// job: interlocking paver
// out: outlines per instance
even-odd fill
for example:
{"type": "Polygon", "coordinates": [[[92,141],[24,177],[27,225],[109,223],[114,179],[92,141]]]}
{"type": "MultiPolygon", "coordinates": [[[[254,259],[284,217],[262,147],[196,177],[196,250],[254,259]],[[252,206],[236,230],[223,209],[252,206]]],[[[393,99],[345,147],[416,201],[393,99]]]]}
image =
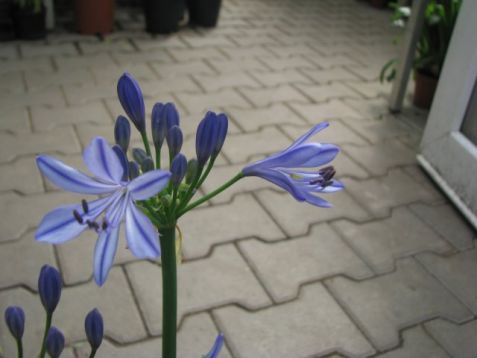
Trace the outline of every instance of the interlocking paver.
{"type": "Polygon", "coordinates": [[[29,43],[20,43],[19,47],[23,58],[27,58],[48,56],[69,55],[77,55],[78,53],[73,43],[65,43],[46,46],[42,43],[27,42],[29,43]]]}
{"type": "Polygon", "coordinates": [[[199,74],[205,74],[214,75],[215,71],[203,61],[196,60],[194,61],[178,63],[152,63],[151,66],[161,77],[166,78],[172,78],[168,80],[173,82],[173,78],[179,76],[199,74]]]}
{"type": "MultiPolygon", "coordinates": [[[[186,317],[177,336],[177,356],[185,358],[197,358],[198,355],[207,353],[210,349],[218,332],[214,324],[209,315],[204,313],[186,317]]],[[[99,356],[121,358],[128,358],[132,357],[139,358],[148,358],[156,356],[161,352],[161,348],[162,338],[155,338],[128,345],[123,347],[115,345],[106,340],[104,340],[98,353],[99,356]]],[[[88,344],[82,344],[77,350],[78,354],[78,358],[87,358],[90,354],[90,348],[88,344]]],[[[225,346],[221,349],[220,358],[232,358],[228,350],[225,346]]]]}
{"type": "Polygon", "coordinates": [[[379,81],[373,82],[354,82],[350,81],[346,83],[347,85],[367,98],[373,98],[381,96],[387,98],[391,90],[391,83],[380,83],[379,81]]]}
{"type": "Polygon", "coordinates": [[[309,100],[301,93],[296,89],[290,85],[280,85],[275,87],[260,89],[241,89],[241,91],[255,106],[259,107],[263,107],[268,106],[274,103],[285,102],[290,102],[309,103],[309,100]]]}
{"type": "Polygon", "coordinates": [[[468,226],[468,225],[456,210],[451,205],[447,204],[434,206],[423,204],[414,204],[409,207],[413,212],[437,232],[446,240],[460,250],[464,250],[473,247],[473,239],[477,237],[477,235],[473,229],[468,226]]]}
{"type": "Polygon", "coordinates": [[[78,153],[80,149],[79,144],[71,127],[64,127],[62,128],[57,128],[45,133],[30,133],[19,136],[6,133],[0,133],[0,163],[13,160],[15,158],[20,156],[39,153],[58,152],[69,154],[78,153]],[[20,146],[15,145],[19,140],[20,138],[22,145],[20,146]]]}
{"type": "Polygon", "coordinates": [[[264,57],[272,55],[267,49],[262,46],[257,45],[255,46],[251,46],[243,48],[239,47],[221,47],[220,50],[228,56],[228,58],[232,59],[255,58],[261,59],[264,57]]]}
{"type": "Polygon", "coordinates": [[[5,95],[17,93],[25,93],[25,87],[23,83],[23,78],[21,72],[8,72],[4,74],[0,74],[0,94],[5,95]]]}
{"type": "Polygon", "coordinates": [[[216,35],[212,33],[212,34],[201,35],[195,34],[187,36],[182,36],[182,40],[190,46],[194,48],[199,48],[210,47],[217,46],[215,47],[226,46],[230,46],[234,44],[230,39],[225,36],[221,35],[216,35]]]}
{"type": "Polygon", "coordinates": [[[197,209],[187,214],[187,219],[180,221],[179,225],[183,235],[183,248],[185,257],[190,258],[194,258],[206,255],[210,250],[212,246],[216,244],[229,242],[239,238],[256,237],[269,241],[280,239],[284,237],[284,235],[271,218],[256,201],[251,195],[243,194],[245,195],[236,196],[230,203],[197,209]],[[229,215],[233,212],[240,212],[242,215],[229,215]],[[209,224],[203,225],[204,221],[209,224]]]}
{"type": "Polygon", "coordinates": [[[308,59],[320,67],[325,69],[334,67],[343,66],[357,66],[362,65],[352,58],[348,56],[344,55],[316,56],[309,54],[304,54],[308,59]]]}
{"type": "Polygon", "coordinates": [[[286,58],[267,57],[263,56],[259,60],[272,70],[279,71],[287,69],[303,69],[301,68],[313,69],[317,67],[315,65],[305,58],[301,56],[297,56],[286,58]]]}
{"type": "Polygon", "coordinates": [[[212,59],[208,61],[211,65],[214,68],[220,73],[226,73],[242,71],[258,71],[262,70],[263,71],[267,69],[261,62],[256,59],[252,58],[244,58],[242,59],[236,59],[218,60],[212,59]]]}
{"type": "Polygon", "coordinates": [[[253,77],[246,73],[236,72],[226,73],[218,75],[195,75],[194,77],[196,80],[204,88],[206,92],[211,92],[219,90],[224,88],[239,87],[243,87],[256,88],[261,87],[260,83],[256,81],[253,77]]]}
{"type": "Polygon", "coordinates": [[[428,274],[411,257],[396,262],[397,270],[390,274],[359,282],[355,282],[341,277],[332,278],[327,281],[327,285],[335,296],[352,316],[378,349],[383,350],[393,348],[399,344],[398,331],[433,317],[441,317],[458,322],[466,321],[473,315],[459,301],[436,280],[428,274]]]}
{"type": "Polygon", "coordinates": [[[83,68],[76,68],[78,69],[64,70],[52,73],[47,71],[25,71],[25,79],[27,86],[30,91],[34,91],[50,87],[54,88],[63,85],[84,85],[93,82],[94,79],[91,71],[83,68]]]}
{"type": "Polygon", "coordinates": [[[33,157],[26,157],[26,158],[22,158],[10,163],[0,165],[0,170],[1,174],[0,179],[0,191],[17,191],[23,194],[29,194],[42,192],[44,190],[42,181],[33,157]]]}
{"type": "Polygon", "coordinates": [[[337,81],[342,81],[355,80],[358,78],[353,73],[349,71],[345,68],[339,67],[328,69],[314,69],[316,70],[303,69],[302,71],[306,76],[310,78],[315,82],[320,84],[324,84],[337,81]]]}
{"type": "Polygon", "coordinates": [[[134,64],[138,64],[152,62],[162,62],[169,63],[173,62],[173,58],[163,49],[158,49],[154,50],[150,50],[146,52],[120,53],[112,53],[112,56],[117,63],[121,65],[129,67],[129,65],[134,64]]]}
{"type": "Polygon", "coordinates": [[[31,114],[34,131],[48,131],[56,127],[84,123],[94,123],[98,125],[112,123],[111,118],[103,103],[97,102],[84,105],[65,107],[43,108],[37,107],[32,109],[31,114]]]}
{"type": "Polygon", "coordinates": [[[103,53],[99,53],[97,54],[91,54],[80,56],[55,56],[54,61],[58,69],[66,71],[75,69],[80,68],[107,68],[110,66],[114,65],[113,59],[109,54],[103,53]]]}
{"type": "Polygon", "coordinates": [[[3,73],[22,71],[26,70],[31,71],[53,71],[52,61],[48,58],[35,58],[33,59],[29,59],[13,60],[5,61],[1,62],[0,70],[0,74],[5,74],[3,73]]]}
{"type": "Polygon", "coordinates": [[[313,58],[319,54],[314,49],[307,45],[299,44],[292,44],[290,45],[271,45],[265,46],[278,57],[287,57],[302,56],[309,55],[310,58],[313,58]]]}
{"type": "Polygon", "coordinates": [[[420,325],[403,332],[403,346],[399,348],[377,356],[380,358],[396,358],[419,357],[448,358],[449,356],[433,339],[429,337],[420,325]]]}
{"type": "Polygon", "coordinates": [[[195,113],[204,112],[209,109],[223,106],[224,107],[228,106],[242,108],[250,108],[249,104],[235,89],[225,89],[218,92],[205,94],[199,93],[196,94],[182,93],[177,94],[179,101],[184,104],[189,113],[195,113]]]}
{"type": "Polygon", "coordinates": [[[257,71],[251,72],[251,75],[264,85],[270,87],[285,84],[299,83],[304,84],[311,84],[312,82],[311,80],[298,71],[294,69],[287,69],[279,72],[267,72],[257,71]]]}
{"type": "Polygon", "coordinates": [[[130,52],[135,50],[131,43],[126,40],[116,40],[112,41],[107,39],[102,41],[101,40],[93,41],[82,41],[78,44],[80,49],[82,53],[86,54],[104,52],[130,52]]]}
{"type": "Polygon", "coordinates": [[[430,333],[445,349],[452,357],[467,358],[471,358],[475,357],[475,352],[477,352],[477,340],[475,339],[477,332],[477,321],[474,320],[463,325],[456,325],[450,322],[442,320],[435,320],[425,324],[425,327],[430,333]]]}
{"type": "Polygon", "coordinates": [[[299,202],[294,199],[287,193],[266,190],[258,193],[258,198],[288,235],[293,236],[306,234],[310,225],[339,218],[348,218],[352,220],[362,221],[369,218],[369,214],[351,198],[347,192],[334,193],[332,196],[323,195],[323,198],[334,204],[332,208],[318,208],[304,202],[299,202]]]}
{"type": "Polygon", "coordinates": [[[7,110],[20,108],[28,106],[60,106],[66,104],[63,96],[59,89],[53,88],[45,90],[40,90],[33,92],[29,92],[28,95],[21,93],[17,93],[7,94],[0,97],[0,107],[7,110]]]}
{"type": "Polygon", "coordinates": [[[394,169],[389,171],[387,175],[383,177],[373,178],[362,181],[358,181],[346,179],[344,181],[347,191],[361,204],[376,216],[386,216],[391,208],[419,201],[428,202],[432,202],[438,200],[435,192],[422,185],[400,169],[394,169]]]}
{"type": "MultiPolygon", "coordinates": [[[[334,119],[359,119],[360,115],[357,111],[348,106],[343,102],[339,100],[331,100],[325,103],[311,104],[299,104],[291,103],[290,105],[293,109],[299,113],[310,123],[315,123],[318,121],[334,119]]],[[[348,122],[354,122],[353,120],[348,122]]]]}
{"type": "MultiPolygon", "coordinates": [[[[410,135],[410,127],[403,123],[404,122],[391,117],[375,120],[347,121],[347,124],[373,144],[384,142],[388,142],[389,139],[407,137],[410,135]]],[[[413,132],[416,129],[412,129],[413,132]]]]}
{"type": "Polygon", "coordinates": [[[111,83],[115,86],[119,77],[126,71],[133,75],[139,82],[147,81],[153,79],[157,77],[154,72],[147,64],[140,64],[128,64],[127,66],[121,65],[110,65],[104,69],[103,67],[97,68],[92,68],[91,71],[93,74],[97,83],[111,83]]]}
{"type": "Polygon", "coordinates": [[[25,108],[16,108],[12,109],[4,109],[0,114],[0,131],[7,131],[18,134],[30,132],[30,126],[28,110],[25,108]]]}
{"type": "Polygon", "coordinates": [[[219,59],[226,59],[225,55],[217,48],[213,47],[206,47],[204,48],[173,48],[167,49],[168,51],[175,60],[179,62],[187,62],[197,60],[212,59],[210,58],[219,59]]]}
{"type": "MultiPolygon", "coordinates": [[[[228,245],[215,249],[211,256],[206,259],[183,264],[178,267],[178,323],[184,314],[212,308],[232,303],[237,303],[251,309],[255,309],[266,306],[271,303],[265,292],[234,246],[228,245]]],[[[161,309],[162,303],[160,297],[162,297],[161,271],[158,265],[145,262],[140,262],[127,265],[127,271],[148,327],[151,333],[156,335],[161,333],[162,325],[161,309]]]]}
{"type": "Polygon", "coordinates": [[[0,49],[0,59],[4,60],[8,60],[15,59],[18,57],[17,47],[16,44],[11,44],[3,43],[1,48],[0,49]]]}
{"type": "Polygon", "coordinates": [[[349,245],[355,249],[371,266],[375,272],[380,273],[391,271],[394,266],[394,261],[398,258],[411,255],[423,251],[446,252],[452,251],[450,245],[434,232],[411,212],[407,208],[394,209],[390,218],[383,220],[375,221],[363,224],[356,224],[345,221],[340,221],[332,224],[346,239],[349,245]]]}
{"type": "Polygon", "coordinates": [[[275,243],[266,243],[256,240],[248,240],[240,243],[239,247],[248,259],[261,281],[267,288],[277,302],[294,299],[297,295],[301,284],[337,274],[343,274],[358,279],[364,278],[372,275],[371,271],[327,224],[321,224],[313,227],[307,236],[275,243]],[[283,262],[286,262],[287,270],[283,269],[283,262]]]}
{"type": "Polygon", "coordinates": [[[363,357],[371,354],[375,351],[321,284],[314,284],[303,289],[299,299],[288,303],[252,313],[237,307],[225,307],[214,311],[220,327],[228,338],[229,347],[236,358],[253,357],[274,357],[278,358],[323,355],[337,350],[355,357],[363,357]],[[294,327],[294,334],[290,335],[290,327],[294,327]]]}
{"type": "Polygon", "coordinates": [[[388,104],[388,100],[384,98],[362,99],[355,98],[351,99],[346,98],[344,101],[345,103],[356,110],[361,113],[362,117],[370,119],[373,118],[377,118],[384,115],[389,113],[388,104]]]}
{"type": "Polygon", "coordinates": [[[158,36],[154,38],[146,38],[142,39],[140,38],[133,40],[134,44],[142,51],[147,51],[152,49],[165,48],[183,48],[188,46],[184,41],[182,41],[180,37],[172,36],[158,36]]]}
{"type": "Polygon", "coordinates": [[[311,98],[316,102],[321,102],[332,99],[341,98],[355,98],[361,96],[348,87],[341,83],[333,83],[326,85],[305,85],[297,84],[296,87],[307,96],[311,98]]]}

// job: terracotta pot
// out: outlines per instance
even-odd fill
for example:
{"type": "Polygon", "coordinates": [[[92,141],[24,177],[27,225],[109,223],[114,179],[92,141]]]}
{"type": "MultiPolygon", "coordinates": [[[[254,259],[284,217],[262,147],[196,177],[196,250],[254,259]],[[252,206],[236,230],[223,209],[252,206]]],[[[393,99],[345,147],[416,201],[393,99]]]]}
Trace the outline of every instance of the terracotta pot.
{"type": "Polygon", "coordinates": [[[415,87],[413,101],[414,105],[420,108],[427,109],[431,107],[432,102],[436,89],[438,81],[438,78],[429,74],[425,73],[421,71],[417,70],[415,73],[415,87]]]}
{"type": "Polygon", "coordinates": [[[370,0],[371,5],[374,7],[379,8],[383,8],[387,7],[388,1],[389,0],[370,0]]]}
{"type": "Polygon", "coordinates": [[[13,29],[16,37],[20,39],[24,39],[33,40],[42,39],[46,37],[46,27],[45,22],[46,14],[46,10],[44,6],[42,6],[41,11],[37,13],[33,12],[31,8],[22,8],[14,4],[12,5],[11,11],[11,15],[13,22],[13,29]]]}
{"type": "Polygon", "coordinates": [[[112,32],[113,28],[114,12],[114,0],[75,0],[75,5],[76,27],[80,34],[103,34],[112,32]]]}

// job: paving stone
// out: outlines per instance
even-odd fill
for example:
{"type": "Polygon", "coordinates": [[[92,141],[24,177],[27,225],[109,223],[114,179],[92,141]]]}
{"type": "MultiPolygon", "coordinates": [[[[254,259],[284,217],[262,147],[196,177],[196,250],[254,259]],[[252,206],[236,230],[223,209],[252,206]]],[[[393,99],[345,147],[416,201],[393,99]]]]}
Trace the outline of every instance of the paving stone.
{"type": "Polygon", "coordinates": [[[23,194],[27,194],[43,192],[44,189],[40,174],[32,157],[28,157],[19,159],[11,163],[0,165],[0,171],[2,174],[0,177],[0,191],[17,191],[23,194]]]}
{"type": "Polygon", "coordinates": [[[411,176],[414,180],[420,184],[435,197],[434,202],[437,203],[443,203],[448,202],[446,198],[440,190],[430,178],[424,170],[418,165],[410,165],[403,168],[403,170],[407,175],[411,176]]]}
{"type": "Polygon", "coordinates": [[[0,131],[6,131],[17,134],[26,133],[30,132],[30,126],[28,110],[24,108],[19,108],[9,109],[5,108],[0,114],[0,131]]]}
{"type": "Polygon", "coordinates": [[[40,153],[59,152],[67,154],[79,153],[79,144],[71,128],[58,128],[45,133],[22,134],[21,136],[12,135],[7,133],[0,133],[0,162],[10,161],[17,157],[25,155],[40,153]],[[20,139],[22,144],[21,146],[15,145],[20,139]]]}
{"type": "Polygon", "coordinates": [[[257,88],[261,87],[260,83],[255,80],[249,75],[247,73],[235,72],[216,75],[198,75],[194,76],[197,82],[208,92],[216,91],[225,88],[232,88],[242,87],[257,88]]]}
{"type": "MultiPolygon", "coordinates": [[[[187,358],[197,358],[198,355],[207,353],[211,348],[214,341],[218,333],[212,320],[205,312],[197,315],[189,316],[185,319],[183,324],[177,335],[177,356],[187,358]]],[[[162,338],[154,338],[124,346],[117,346],[105,340],[98,351],[98,355],[105,357],[126,358],[134,357],[137,358],[149,358],[157,355],[161,350],[162,338]]],[[[83,344],[77,350],[78,354],[78,358],[88,358],[90,353],[90,348],[88,344],[83,344]]],[[[221,349],[220,358],[232,358],[228,350],[225,346],[221,349]]]]}
{"type": "Polygon", "coordinates": [[[236,357],[274,357],[278,358],[323,355],[330,353],[338,349],[347,355],[362,357],[372,354],[374,350],[326,290],[320,283],[303,288],[299,299],[288,303],[252,313],[237,307],[225,307],[214,311],[214,315],[217,319],[220,327],[228,338],[228,342],[232,353],[236,357]],[[290,328],[297,334],[290,335],[290,328]]]}
{"type": "Polygon", "coordinates": [[[250,106],[246,100],[236,91],[232,89],[225,89],[218,92],[205,94],[197,93],[198,94],[181,93],[177,94],[177,97],[181,103],[185,106],[189,113],[204,113],[208,110],[218,107],[227,107],[250,108],[250,106]]]}
{"type": "Polygon", "coordinates": [[[298,296],[299,289],[302,284],[338,274],[343,274],[357,279],[361,279],[372,275],[371,271],[366,265],[341,239],[327,224],[321,224],[313,227],[307,236],[275,243],[265,243],[255,239],[240,242],[239,246],[256,272],[261,281],[269,291],[277,302],[281,302],[294,299],[298,296]],[[287,262],[287,269],[283,270],[283,262],[287,262]]]}
{"type": "Polygon", "coordinates": [[[463,325],[458,325],[442,320],[435,320],[425,324],[425,326],[428,331],[446,350],[452,357],[467,358],[475,357],[475,353],[477,350],[477,342],[475,339],[477,332],[477,321],[474,320],[463,325]]]}
{"type": "Polygon", "coordinates": [[[111,54],[111,55],[117,63],[121,65],[142,64],[150,62],[162,62],[169,63],[173,62],[173,58],[163,49],[158,49],[145,52],[121,53],[116,52],[111,54]]]}
{"type": "Polygon", "coordinates": [[[256,45],[255,46],[243,47],[221,47],[220,50],[221,52],[225,53],[228,58],[233,59],[256,58],[259,59],[271,55],[270,51],[262,46],[256,45]]]}
{"type": "Polygon", "coordinates": [[[126,66],[122,65],[122,66],[111,65],[105,68],[92,68],[91,70],[94,76],[97,83],[104,83],[104,82],[113,84],[116,89],[117,80],[126,72],[131,73],[134,77],[140,84],[144,81],[148,81],[157,77],[151,68],[146,64],[138,63],[140,64],[129,64],[126,66]]]}
{"type": "Polygon", "coordinates": [[[411,129],[401,121],[391,117],[376,120],[348,121],[347,123],[356,131],[372,143],[377,143],[386,142],[390,139],[400,138],[409,136],[411,131],[415,131],[415,129],[411,129]]]}
{"type": "Polygon", "coordinates": [[[358,111],[362,116],[362,117],[370,119],[379,117],[389,113],[388,104],[388,100],[384,98],[362,99],[355,98],[351,99],[346,98],[344,101],[345,103],[358,111]]]}
{"type": "Polygon", "coordinates": [[[348,106],[343,102],[339,100],[331,100],[328,102],[316,104],[299,104],[291,103],[290,106],[296,111],[306,120],[310,123],[316,123],[323,120],[340,119],[344,119],[348,118],[351,119],[360,118],[360,114],[355,110],[348,106]]]}
{"type": "Polygon", "coordinates": [[[477,310],[477,303],[475,298],[477,295],[477,280],[473,274],[474,270],[477,266],[477,249],[466,251],[447,257],[442,257],[429,253],[419,254],[418,259],[427,269],[432,275],[438,279],[455,295],[475,313],[477,310]]]}
{"type": "Polygon", "coordinates": [[[66,104],[63,95],[59,89],[47,89],[49,90],[30,92],[27,95],[23,93],[18,93],[8,94],[0,97],[0,107],[6,110],[20,108],[28,106],[39,106],[43,105],[50,106],[60,106],[66,104]]]}
{"type": "Polygon", "coordinates": [[[414,204],[409,207],[419,218],[425,222],[444,238],[447,241],[459,250],[465,250],[473,247],[473,239],[477,236],[475,232],[466,222],[458,212],[449,204],[434,206],[422,204],[414,204]]]}
{"type": "Polygon", "coordinates": [[[81,86],[65,86],[64,91],[67,101],[69,105],[79,105],[94,101],[99,101],[103,99],[115,98],[117,101],[117,90],[116,86],[111,83],[105,83],[101,84],[88,84],[81,86]]]}
{"type": "Polygon", "coordinates": [[[256,237],[267,241],[271,241],[283,238],[284,235],[271,218],[263,209],[251,195],[241,195],[235,197],[230,203],[196,209],[188,213],[186,218],[180,221],[179,225],[183,235],[183,251],[186,258],[195,258],[206,255],[214,244],[225,243],[241,238],[256,237]],[[232,213],[240,213],[240,215],[235,215],[232,213]],[[209,223],[204,226],[204,222],[209,223]]]}
{"type": "Polygon", "coordinates": [[[344,55],[318,56],[316,54],[315,56],[308,54],[304,54],[309,60],[317,65],[321,68],[326,69],[334,67],[345,66],[356,66],[361,65],[360,63],[348,56],[344,55]]]}
{"type": "Polygon", "coordinates": [[[337,229],[347,241],[373,269],[377,273],[383,273],[393,270],[395,260],[399,258],[412,255],[420,252],[429,251],[444,253],[452,250],[448,243],[441,238],[412,213],[408,208],[402,207],[403,208],[394,209],[390,218],[363,224],[356,224],[346,221],[340,221],[332,224],[337,229]]]}
{"type": "Polygon", "coordinates": [[[171,48],[167,50],[176,61],[181,62],[187,62],[196,60],[213,59],[226,59],[225,55],[217,48],[213,47],[201,47],[197,48],[171,48]]]}
{"type": "Polygon", "coordinates": [[[182,40],[190,46],[194,48],[214,47],[229,46],[233,45],[233,43],[230,39],[225,36],[221,35],[217,35],[210,33],[211,34],[201,35],[196,34],[187,36],[182,36],[182,40]]]}
{"type": "Polygon", "coordinates": [[[365,333],[379,350],[391,349],[399,344],[399,330],[434,317],[442,317],[457,322],[465,321],[471,317],[471,313],[441,285],[421,268],[412,258],[400,260],[396,263],[397,271],[391,274],[360,282],[356,282],[340,277],[329,279],[327,285],[335,296],[350,314],[365,333]]]}
{"type": "Polygon", "coordinates": [[[256,59],[252,58],[244,58],[246,59],[218,60],[212,59],[208,60],[208,61],[214,69],[220,73],[227,73],[243,71],[255,71],[266,70],[266,68],[261,62],[256,59]]]}
{"type": "Polygon", "coordinates": [[[355,146],[347,146],[345,149],[350,156],[357,162],[359,163],[371,173],[376,176],[381,175],[385,175],[390,169],[401,166],[414,164],[416,163],[415,154],[414,152],[400,142],[395,140],[388,140],[388,141],[373,145],[355,146]]]}
{"type": "MultiPolygon", "coordinates": [[[[271,303],[265,292],[242,257],[232,245],[216,248],[210,257],[206,259],[183,264],[178,267],[178,322],[180,322],[184,314],[191,313],[232,303],[236,303],[251,309],[255,309],[267,306],[271,303]]],[[[127,265],[127,271],[144,317],[149,331],[154,335],[160,334],[162,327],[162,302],[158,298],[162,297],[161,270],[159,266],[146,262],[139,262],[127,265]]]]}
{"type": "Polygon", "coordinates": [[[107,40],[91,41],[80,41],[78,44],[83,54],[97,53],[102,52],[131,52],[136,50],[129,41],[125,40],[119,40],[111,41],[107,40]]]}
{"type": "Polygon", "coordinates": [[[112,58],[109,54],[103,53],[96,54],[91,54],[80,56],[65,56],[61,57],[57,56],[53,57],[57,67],[60,71],[66,71],[75,69],[80,68],[106,68],[110,66],[115,66],[112,58]]]}
{"type": "Polygon", "coordinates": [[[148,51],[152,49],[165,48],[181,48],[188,47],[186,43],[182,41],[180,37],[176,36],[156,36],[155,38],[133,39],[134,44],[142,51],[148,51]]]}
{"type": "Polygon", "coordinates": [[[308,60],[301,56],[295,56],[293,57],[284,58],[268,57],[261,57],[259,60],[272,70],[279,71],[287,69],[313,69],[317,67],[308,60]]]}
{"type": "Polygon", "coordinates": [[[169,78],[169,82],[174,80],[170,78],[173,78],[179,76],[191,75],[202,74],[214,75],[215,71],[203,61],[194,61],[178,63],[152,63],[151,65],[154,70],[163,78],[169,78]]]}
{"type": "Polygon", "coordinates": [[[66,43],[51,45],[53,44],[47,45],[43,43],[37,43],[30,42],[26,43],[20,43],[20,52],[24,58],[38,57],[49,56],[74,55],[79,54],[75,47],[73,43],[66,43]]]}
{"type": "Polygon", "coordinates": [[[267,34],[258,34],[255,36],[230,36],[230,37],[238,46],[245,47],[255,46],[260,45],[260,46],[277,44],[278,41],[274,39],[274,38],[267,34]]]}
{"type": "Polygon", "coordinates": [[[0,59],[5,60],[10,60],[18,58],[18,55],[17,48],[16,44],[8,45],[5,43],[3,43],[2,47],[0,50],[0,59]]]}
{"type": "Polygon", "coordinates": [[[36,242],[34,238],[34,233],[30,232],[18,240],[11,242],[0,244],[0,288],[13,287],[20,283],[28,287],[36,292],[38,283],[38,277],[41,267],[45,264],[55,266],[56,264],[52,245],[47,245],[36,242]],[[13,260],[12,258],[18,256],[18,253],[21,253],[21,260],[13,260]]]}
{"type": "Polygon", "coordinates": [[[292,102],[294,101],[302,103],[308,103],[309,101],[305,96],[292,86],[288,85],[280,85],[280,86],[262,89],[241,89],[241,91],[255,106],[259,107],[263,107],[268,106],[274,103],[281,102],[292,102]]]}
{"type": "Polygon", "coordinates": [[[286,69],[279,72],[252,72],[251,75],[264,85],[270,87],[285,84],[299,83],[306,84],[311,84],[312,82],[308,78],[298,71],[294,69],[286,69]]]}
{"type": "Polygon", "coordinates": [[[111,118],[103,103],[98,102],[96,103],[91,103],[87,105],[66,107],[42,108],[32,108],[32,122],[35,131],[48,131],[56,127],[83,123],[112,124],[111,118]]]}
{"type": "Polygon", "coordinates": [[[321,102],[332,99],[341,98],[355,98],[360,96],[348,87],[343,84],[339,83],[333,83],[328,85],[312,85],[314,86],[297,84],[296,87],[303,93],[317,102],[321,102]]]}
{"type": "Polygon", "coordinates": [[[259,192],[257,196],[262,204],[289,236],[303,235],[307,233],[311,225],[316,223],[323,222],[339,218],[347,218],[353,220],[361,221],[366,220],[369,216],[351,197],[346,191],[330,194],[332,195],[323,195],[322,197],[333,204],[333,208],[328,208],[324,209],[313,206],[305,202],[297,202],[290,194],[267,190],[259,192]]]}
{"type": "Polygon", "coordinates": [[[439,346],[426,333],[419,325],[403,332],[403,346],[399,348],[377,356],[380,358],[398,358],[421,357],[446,358],[450,356],[439,346]]]}
{"type": "Polygon", "coordinates": [[[4,74],[10,72],[27,71],[25,70],[32,71],[53,71],[51,60],[47,58],[36,58],[32,59],[26,59],[6,61],[1,62],[0,70],[0,74],[4,74]]]}
{"type": "Polygon", "coordinates": [[[27,86],[30,91],[35,91],[46,88],[52,88],[64,85],[83,85],[93,83],[94,79],[91,71],[83,68],[61,71],[52,73],[47,71],[25,71],[25,79],[27,86]]]}
{"type": "Polygon", "coordinates": [[[391,91],[391,84],[385,83],[383,84],[378,81],[374,82],[352,82],[350,81],[345,84],[363,95],[364,97],[369,98],[374,98],[380,96],[384,97],[388,97],[391,91]]]}
{"type": "Polygon", "coordinates": [[[336,68],[326,69],[316,69],[312,70],[306,69],[300,71],[309,78],[311,78],[315,83],[324,84],[333,82],[338,81],[343,81],[356,80],[359,78],[351,72],[345,68],[337,67],[336,68]]]}
{"type": "Polygon", "coordinates": [[[25,91],[25,87],[23,83],[22,72],[8,72],[4,74],[0,74],[0,94],[9,95],[7,94],[24,93],[25,91]]]}
{"type": "Polygon", "coordinates": [[[430,190],[416,181],[400,169],[394,169],[389,171],[387,175],[383,177],[369,179],[364,181],[357,181],[345,179],[344,182],[346,189],[356,200],[376,216],[386,216],[391,208],[419,201],[429,202],[433,202],[439,199],[434,192],[430,190]]]}
{"type": "Polygon", "coordinates": [[[265,47],[277,56],[282,58],[286,57],[290,57],[310,55],[310,58],[319,55],[313,48],[307,45],[299,44],[293,44],[289,45],[269,45],[265,47]]]}

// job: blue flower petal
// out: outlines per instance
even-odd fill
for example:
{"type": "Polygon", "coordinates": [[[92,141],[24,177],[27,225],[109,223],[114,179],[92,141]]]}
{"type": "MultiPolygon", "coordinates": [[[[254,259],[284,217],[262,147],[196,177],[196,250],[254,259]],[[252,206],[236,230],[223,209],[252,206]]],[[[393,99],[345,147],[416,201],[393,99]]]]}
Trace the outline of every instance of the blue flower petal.
{"type": "Polygon", "coordinates": [[[204,357],[205,358],[217,358],[221,350],[224,343],[224,337],[222,333],[217,336],[217,337],[212,348],[204,357]]]}
{"type": "Polygon", "coordinates": [[[136,80],[128,73],[124,73],[119,80],[117,86],[118,97],[123,108],[139,132],[143,133],[145,130],[145,106],[142,92],[136,80]]]}
{"type": "Polygon", "coordinates": [[[100,182],[91,178],[83,173],[69,166],[54,158],[47,155],[39,155],[36,160],[37,165],[42,174],[57,186],[67,191],[84,194],[107,194],[117,189],[117,186],[100,182]]]}
{"type": "Polygon", "coordinates": [[[155,195],[161,191],[168,184],[171,174],[169,171],[161,170],[155,170],[146,173],[136,178],[129,183],[127,187],[129,192],[131,196],[134,200],[144,200],[149,198],[155,195]]]}
{"type": "Polygon", "coordinates": [[[85,163],[90,171],[98,178],[108,183],[116,184],[120,184],[121,180],[123,176],[124,170],[118,157],[105,139],[101,137],[96,137],[91,142],[84,150],[83,157],[85,163]]]}
{"type": "Polygon", "coordinates": [[[142,213],[131,200],[127,208],[126,215],[126,238],[129,248],[133,254],[135,256],[139,258],[155,258],[160,255],[159,238],[158,232],[147,216],[142,213]]]}
{"type": "Polygon", "coordinates": [[[94,255],[94,276],[96,283],[100,286],[102,286],[106,280],[109,272],[113,263],[114,259],[117,249],[119,233],[119,226],[117,227],[110,227],[106,230],[101,232],[98,239],[96,243],[94,255]]]}
{"type": "Polygon", "coordinates": [[[309,138],[329,126],[329,122],[322,122],[318,124],[317,124],[306,133],[293,142],[285,151],[287,151],[297,147],[297,146],[301,145],[306,142],[309,138]]]}

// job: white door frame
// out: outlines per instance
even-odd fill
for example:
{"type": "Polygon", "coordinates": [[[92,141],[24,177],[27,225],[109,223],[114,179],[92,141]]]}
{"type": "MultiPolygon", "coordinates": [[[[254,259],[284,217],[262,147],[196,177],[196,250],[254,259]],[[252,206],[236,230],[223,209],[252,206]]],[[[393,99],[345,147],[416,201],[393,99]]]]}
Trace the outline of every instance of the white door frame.
{"type": "Polygon", "coordinates": [[[457,21],[444,65],[420,146],[421,152],[417,157],[419,162],[422,166],[467,218],[473,226],[477,228],[477,148],[460,130],[477,78],[477,0],[464,0],[457,21]]]}

